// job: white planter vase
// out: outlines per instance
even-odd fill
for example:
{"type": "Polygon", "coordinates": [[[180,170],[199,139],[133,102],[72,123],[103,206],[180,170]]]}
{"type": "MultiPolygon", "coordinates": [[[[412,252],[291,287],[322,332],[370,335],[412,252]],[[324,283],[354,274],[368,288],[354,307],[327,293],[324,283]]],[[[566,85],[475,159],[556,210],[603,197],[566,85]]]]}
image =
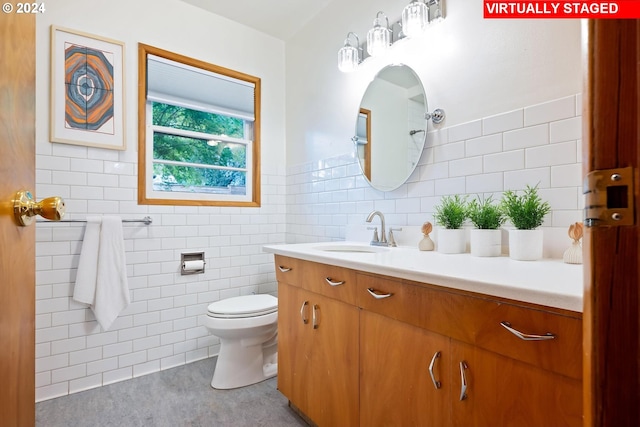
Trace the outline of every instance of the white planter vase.
{"type": "Polygon", "coordinates": [[[509,255],[512,260],[532,261],[541,259],[543,255],[543,229],[527,230],[521,230],[516,229],[512,230],[509,230],[509,255]]]}
{"type": "Polygon", "coordinates": [[[471,255],[481,257],[496,257],[501,255],[502,249],[502,235],[501,230],[497,229],[493,230],[489,229],[472,229],[470,232],[470,249],[471,255]]]}
{"type": "Polygon", "coordinates": [[[439,228],[437,236],[437,251],[441,253],[451,254],[464,253],[466,250],[466,234],[464,229],[449,229],[439,228]]]}

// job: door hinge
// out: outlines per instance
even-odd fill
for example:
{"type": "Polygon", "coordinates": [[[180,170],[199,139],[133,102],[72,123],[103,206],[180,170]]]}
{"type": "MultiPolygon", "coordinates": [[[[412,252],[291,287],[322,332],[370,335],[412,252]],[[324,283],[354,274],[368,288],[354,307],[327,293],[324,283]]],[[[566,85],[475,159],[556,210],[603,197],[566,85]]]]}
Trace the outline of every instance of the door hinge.
{"type": "Polygon", "coordinates": [[[585,196],[584,223],[586,227],[601,226],[611,226],[634,225],[635,221],[634,202],[634,172],[632,167],[625,168],[594,170],[587,174],[584,181],[583,192],[585,196]]]}

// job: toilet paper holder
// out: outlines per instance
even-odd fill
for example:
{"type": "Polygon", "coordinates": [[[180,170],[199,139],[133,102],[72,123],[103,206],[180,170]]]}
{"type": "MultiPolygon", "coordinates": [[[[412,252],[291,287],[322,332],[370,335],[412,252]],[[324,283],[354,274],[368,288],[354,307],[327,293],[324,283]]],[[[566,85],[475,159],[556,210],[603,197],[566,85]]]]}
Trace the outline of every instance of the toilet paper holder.
{"type": "Polygon", "coordinates": [[[204,273],[205,269],[204,252],[198,252],[194,253],[181,253],[181,275],[185,275],[198,274],[204,273]]]}

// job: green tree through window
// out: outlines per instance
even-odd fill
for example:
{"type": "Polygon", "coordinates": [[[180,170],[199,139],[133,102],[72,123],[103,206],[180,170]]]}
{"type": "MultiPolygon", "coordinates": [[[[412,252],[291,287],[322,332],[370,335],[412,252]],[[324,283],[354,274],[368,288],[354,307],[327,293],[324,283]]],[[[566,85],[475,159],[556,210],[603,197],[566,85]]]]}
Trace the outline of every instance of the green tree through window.
{"type": "Polygon", "coordinates": [[[237,169],[246,169],[246,144],[236,143],[232,139],[245,139],[245,122],[241,119],[153,101],[152,106],[154,131],[153,136],[153,175],[154,188],[163,191],[192,191],[218,193],[244,192],[246,172],[237,169]],[[208,165],[216,168],[203,168],[195,165],[208,165]],[[174,130],[188,131],[185,135],[174,130]]]}

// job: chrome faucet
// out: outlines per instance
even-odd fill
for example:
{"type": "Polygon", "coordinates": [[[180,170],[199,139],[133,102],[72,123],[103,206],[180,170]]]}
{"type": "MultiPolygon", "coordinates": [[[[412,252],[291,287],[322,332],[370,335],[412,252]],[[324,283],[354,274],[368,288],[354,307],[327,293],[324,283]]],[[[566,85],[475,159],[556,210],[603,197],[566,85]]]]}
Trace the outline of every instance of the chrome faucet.
{"type": "Polygon", "coordinates": [[[367,222],[371,222],[376,215],[380,217],[381,223],[381,239],[378,239],[377,230],[374,232],[374,236],[370,244],[376,246],[388,246],[385,227],[385,220],[384,216],[381,212],[376,210],[371,212],[366,219],[367,222]]]}

